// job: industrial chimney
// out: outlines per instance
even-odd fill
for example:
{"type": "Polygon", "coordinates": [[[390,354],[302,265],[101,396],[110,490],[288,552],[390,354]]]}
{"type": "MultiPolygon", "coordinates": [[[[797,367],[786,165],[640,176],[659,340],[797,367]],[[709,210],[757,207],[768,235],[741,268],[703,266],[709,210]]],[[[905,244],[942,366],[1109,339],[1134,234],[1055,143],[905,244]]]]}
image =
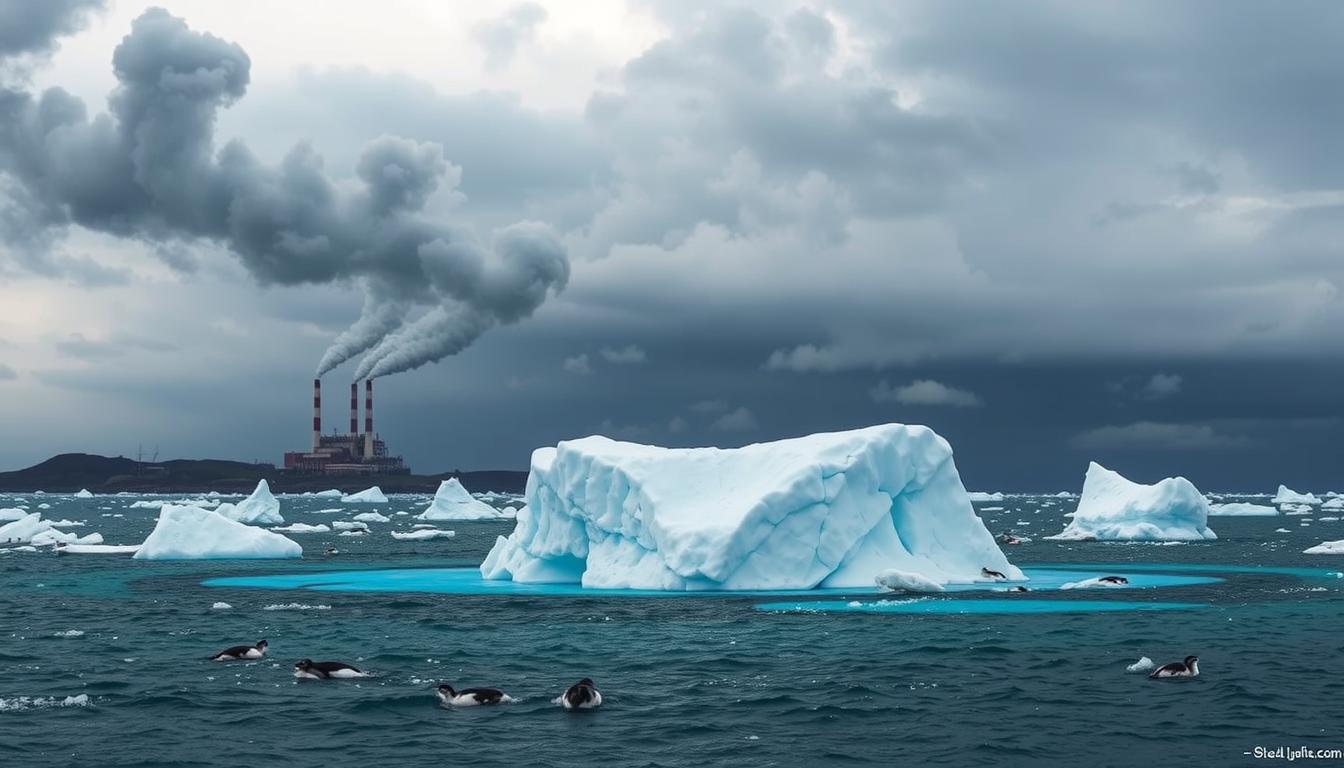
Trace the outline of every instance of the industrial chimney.
{"type": "Polygon", "coordinates": [[[374,455],[373,396],[373,386],[372,379],[366,379],[365,384],[365,438],[364,455],[365,459],[372,459],[374,455]]]}
{"type": "Polygon", "coordinates": [[[314,378],[314,401],[312,447],[312,452],[317,452],[320,446],[321,424],[321,405],[320,378],[314,378]]]}
{"type": "Polygon", "coordinates": [[[350,423],[349,432],[352,437],[358,434],[358,386],[357,382],[352,382],[350,389],[350,423]]]}

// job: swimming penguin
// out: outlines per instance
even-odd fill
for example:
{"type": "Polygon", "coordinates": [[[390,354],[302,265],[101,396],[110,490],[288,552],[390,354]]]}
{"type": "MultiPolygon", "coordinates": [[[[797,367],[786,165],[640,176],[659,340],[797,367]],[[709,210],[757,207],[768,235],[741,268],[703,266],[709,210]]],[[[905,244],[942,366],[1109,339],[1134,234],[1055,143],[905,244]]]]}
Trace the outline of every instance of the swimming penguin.
{"type": "Polygon", "coordinates": [[[591,679],[586,677],[569,687],[557,701],[565,710],[591,709],[601,706],[603,700],[602,696],[591,679]]]}
{"type": "Polygon", "coordinates": [[[1149,679],[1174,678],[1191,678],[1199,676],[1198,657],[1192,655],[1187,657],[1182,661],[1169,663],[1157,668],[1149,675],[1149,679]]]}
{"type": "Polygon", "coordinates": [[[458,707],[466,706],[489,705],[512,702],[514,699],[500,690],[491,688],[468,688],[457,691],[447,684],[442,684],[437,687],[437,695],[443,705],[458,707]]]}
{"type": "Polygon", "coordinates": [[[1001,535],[999,539],[1000,543],[1007,545],[1020,545],[1023,541],[1015,535],[1008,533],[1006,533],[1001,535]]]}
{"type": "Polygon", "coordinates": [[[324,553],[328,556],[332,556],[340,554],[339,550],[335,548],[327,548],[324,553]]]}
{"type": "Polygon", "coordinates": [[[228,661],[260,659],[264,657],[268,646],[267,640],[261,639],[254,645],[243,645],[231,647],[210,657],[211,661],[228,661]]]}
{"type": "Polygon", "coordinates": [[[368,675],[355,667],[341,662],[326,661],[314,662],[308,659],[303,659],[294,665],[294,677],[302,679],[335,679],[367,677],[368,675]]]}
{"type": "Polygon", "coordinates": [[[982,567],[981,574],[983,578],[999,581],[1008,579],[1003,573],[986,568],[987,567],[982,567]]]}
{"type": "Polygon", "coordinates": [[[1125,585],[1129,583],[1127,578],[1119,576],[1108,576],[1099,577],[1097,580],[1100,583],[1119,585],[1125,585]]]}
{"type": "Polygon", "coordinates": [[[1009,588],[1005,591],[1017,593],[1030,592],[1029,588],[1021,585],[1017,585],[1009,588]]]}

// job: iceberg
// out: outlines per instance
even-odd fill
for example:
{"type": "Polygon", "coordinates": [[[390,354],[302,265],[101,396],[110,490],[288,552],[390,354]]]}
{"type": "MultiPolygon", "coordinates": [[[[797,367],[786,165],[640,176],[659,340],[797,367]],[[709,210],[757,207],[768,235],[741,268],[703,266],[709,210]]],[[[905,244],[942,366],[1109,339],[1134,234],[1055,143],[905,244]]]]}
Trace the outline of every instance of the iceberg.
{"type": "Polygon", "coordinates": [[[441,482],[432,502],[416,519],[425,520],[488,520],[505,519],[505,515],[490,505],[472,496],[455,477],[441,482]]]}
{"type": "Polygon", "coordinates": [[[949,444],[928,427],[888,424],[845,432],[829,433],[736,448],[667,449],[592,436],[533,451],[523,507],[511,535],[499,537],[480,568],[483,578],[535,583],[578,583],[585,587],[669,590],[748,590],[871,587],[878,572],[894,569],[939,583],[976,581],[985,566],[1016,580],[1024,574],[1007,560],[973,509],[956,469],[949,444]]]}
{"type": "Polygon", "coordinates": [[[1270,502],[1274,504],[1298,504],[1315,505],[1321,503],[1320,499],[1311,493],[1302,494],[1292,490],[1283,485],[1280,485],[1276,494],[1270,502]]]}
{"type": "Polygon", "coordinates": [[[390,533],[394,539],[401,540],[428,540],[440,538],[451,538],[455,536],[455,532],[451,530],[443,530],[435,528],[429,528],[403,532],[394,531],[390,533]]]}
{"type": "MultiPolygon", "coordinates": [[[[1334,497],[1325,502],[1322,506],[1322,510],[1331,510],[1344,509],[1344,497],[1334,497]]],[[[0,514],[4,512],[4,510],[0,510],[0,514]]]]}
{"type": "Polygon", "coordinates": [[[30,512],[19,518],[0,527],[0,544],[30,544],[33,538],[49,531],[55,531],[49,521],[43,520],[40,512],[30,512]]]}
{"type": "Polygon", "coordinates": [[[261,479],[251,495],[236,504],[222,503],[214,510],[220,515],[238,522],[250,524],[283,524],[284,520],[280,513],[280,503],[270,491],[267,480],[261,479]]]}
{"type": "Polygon", "coordinates": [[[375,486],[354,494],[344,496],[340,499],[344,503],[387,503],[388,500],[379,487],[375,486]]]}
{"type": "Polygon", "coordinates": [[[968,497],[973,502],[984,502],[1003,501],[1005,497],[1003,493],[999,492],[969,492],[968,497]]]}
{"type": "Polygon", "coordinates": [[[316,524],[294,523],[286,526],[279,526],[269,529],[277,532],[296,533],[323,533],[330,532],[330,527],[324,524],[316,524]]]}
{"type": "Polygon", "coordinates": [[[1210,504],[1208,516],[1276,516],[1280,513],[1275,507],[1255,504],[1254,503],[1232,503],[1210,504]]]}
{"type": "Polygon", "coordinates": [[[1061,533],[1046,538],[1057,540],[1155,540],[1180,541],[1216,539],[1216,534],[1206,526],[1210,504],[1192,483],[1181,477],[1167,478],[1155,484],[1145,485],[1133,482],[1093,461],[1087,471],[1079,504],[1070,523],[1061,533]]]}
{"type": "Polygon", "coordinates": [[[358,514],[353,516],[353,520],[366,523],[371,522],[385,523],[390,522],[391,518],[376,512],[367,512],[358,514]]]}
{"type": "Polygon", "coordinates": [[[368,524],[361,522],[334,521],[331,525],[332,529],[338,531],[357,531],[368,532],[368,524]]]}
{"type": "Polygon", "coordinates": [[[94,494],[86,489],[82,489],[73,495],[74,498],[79,498],[84,499],[89,498],[93,498],[94,494]]]}
{"type": "Polygon", "coordinates": [[[282,535],[238,522],[213,511],[191,506],[180,506],[168,504],[161,508],[156,526],[132,557],[139,560],[250,559],[273,558],[297,558],[303,556],[300,545],[282,535]]]}
{"type": "Polygon", "coordinates": [[[1304,550],[1304,554],[1344,554],[1344,540],[1338,540],[1334,541],[1327,541],[1304,550]]]}
{"type": "Polygon", "coordinates": [[[920,574],[906,572],[894,569],[888,569],[877,574],[875,581],[878,586],[895,591],[920,592],[944,592],[944,585],[920,574]]]}

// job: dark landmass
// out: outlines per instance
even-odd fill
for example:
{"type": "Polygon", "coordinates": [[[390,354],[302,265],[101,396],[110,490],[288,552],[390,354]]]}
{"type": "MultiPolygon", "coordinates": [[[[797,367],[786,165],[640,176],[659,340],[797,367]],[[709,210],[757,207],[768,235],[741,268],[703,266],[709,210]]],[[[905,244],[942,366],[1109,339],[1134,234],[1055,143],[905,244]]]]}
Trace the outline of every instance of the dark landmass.
{"type": "Polygon", "coordinates": [[[249,493],[263,477],[275,493],[295,493],[335,488],[351,494],[377,484],[385,493],[433,493],[442,480],[455,476],[470,491],[523,492],[528,472],[515,470],[455,471],[432,475],[372,475],[346,476],[295,474],[278,469],[272,465],[209,459],[142,462],[127,458],[73,453],[59,455],[26,469],[0,473],[0,491],[15,492],[45,491],[55,493],[76,492],[84,488],[94,493],[136,492],[145,493],[179,493],[217,491],[223,493],[249,493]]]}

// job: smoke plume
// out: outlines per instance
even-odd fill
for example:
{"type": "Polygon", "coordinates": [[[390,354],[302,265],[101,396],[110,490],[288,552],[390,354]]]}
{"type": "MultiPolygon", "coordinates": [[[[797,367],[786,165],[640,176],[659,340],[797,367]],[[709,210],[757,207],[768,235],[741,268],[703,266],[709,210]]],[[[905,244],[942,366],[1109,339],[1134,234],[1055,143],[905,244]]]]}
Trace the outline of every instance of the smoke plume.
{"type": "MultiPolygon", "coordinates": [[[[334,341],[317,368],[320,374],[367,350],[360,371],[373,377],[408,370],[461,351],[492,326],[525,319],[568,282],[569,264],[564,244],[549,226],[527,221],[502,228],[483,244],[469,229],[433,219],[423,209],[437,189],[457,185],[461,171],[446,160],[439,145],[383,135],[365,146],[358,160],[356,184],[339,184],[325,174],[321,157],[306,143],[293,147],[276,167],[260,162],[240,140],[216,146],[214,130],[218,112],[244,96],[250,77],[250,60],[239,45],[190,29],[183,20],[155,7],[139,17],[112,56],[117,85],[109,99],[109,112],[90,118],[84,103],[59,87],[34,94],[19,86],[0,87],[0,231],[7,243],[43,244],[73,225],[166,247],[185,240],[204,239],[225,245],[260,283],[288,285],[353,280],[364,283],[368,295],[361,317],[334,341]],[[402,324],[415,306],[429,309],[419,320],[402,324]]],[[[0,39],[0,57],[50,50],[57,35],[74,29],[92,1],[42,4],[50,18],[0,39]]],[[[8,19],[22,3],[0,0],[0,19],[8,19]]]]}

